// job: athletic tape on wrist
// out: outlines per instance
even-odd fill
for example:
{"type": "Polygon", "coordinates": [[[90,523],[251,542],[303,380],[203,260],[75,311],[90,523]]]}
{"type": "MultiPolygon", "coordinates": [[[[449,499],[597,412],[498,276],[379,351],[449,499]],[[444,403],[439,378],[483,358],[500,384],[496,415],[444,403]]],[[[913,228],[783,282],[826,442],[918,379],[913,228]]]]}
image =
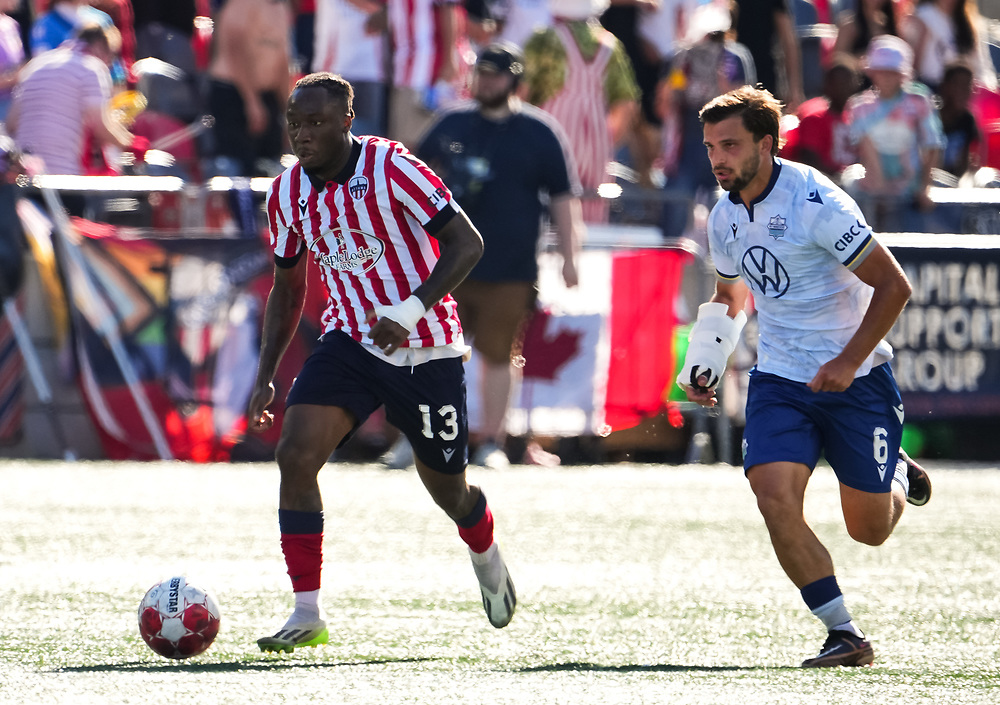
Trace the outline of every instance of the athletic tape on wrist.
{"type": "Polygon", "coordinates": [[[689,343],[684,362],[676,381],[681,387],[698,386],[697,379],[702,376],[707,377],[706,389],[713,389],[722,378],[728,359],[735,349],[747,318],[742,310],[735,318],[728,317],[728,307],[723,303],[707,302],[699,307],[698,315],[689,335],[689,343]]]}
{"type": "Polygon", "coordinates": [[[391,306],[374,306],[374,313],[380,318],[384,317],[392,320],[408,331],[412,331],[420,320],[425,316],[426,310],[422,301],[416,295],[412,295],[405,300],[398,304],[391,306]]]}
{"type": "Polygon", "coordinates": [[[746,312],[740,311],[735,318],[729,318],[728,313],[728,307],[724,303],[708,302],[700,306],[695,324],[690,331],[689,342],[705,342],[721,344],[727,358],[732,354],[739,340],[740,335],[747,320],[746,312]]]}

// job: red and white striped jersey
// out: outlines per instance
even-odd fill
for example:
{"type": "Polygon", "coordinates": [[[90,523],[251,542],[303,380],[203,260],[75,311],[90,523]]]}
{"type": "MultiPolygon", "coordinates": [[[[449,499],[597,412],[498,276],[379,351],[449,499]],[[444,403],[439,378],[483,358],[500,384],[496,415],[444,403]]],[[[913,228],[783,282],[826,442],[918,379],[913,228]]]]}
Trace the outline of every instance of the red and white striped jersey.
{"type": "MultiPolygon", "coordinates": [[[[342,330],[360,342],[366,342],[370,326],[365,320],[365,312],[377,305],[395,305],[406,299],[427,277],[439,259],[438,243],[425,229],[426,225],[435,233],[459,211],[450,192],[437,175],[398,142],[370,136],[355,138],[350,160],[341,173],[318,192],[298,162],[276,177],[267,193],[267,207],[271,246],[277,258],[291,258],[307,248],[318,266],[330,302],[322,318],[323,331],[342,330]]],[[[461,330],[455,301],[450,294],[433,306],[410,334],[406,346],[417,348],[444,346],[461,341],[461,330]]]]}
{"type": "Polygon", "coordinates": [[[387,5],[388,20],[393,44],[393,84],[398,87],[407,87],[419,90],[427,89],[435,82],[439,68],[444,59],[443,52],[454,51],[454,47],[441,46],[437,9],[439,5],[453,4],[454,0],[388,0],[387,5]]]}

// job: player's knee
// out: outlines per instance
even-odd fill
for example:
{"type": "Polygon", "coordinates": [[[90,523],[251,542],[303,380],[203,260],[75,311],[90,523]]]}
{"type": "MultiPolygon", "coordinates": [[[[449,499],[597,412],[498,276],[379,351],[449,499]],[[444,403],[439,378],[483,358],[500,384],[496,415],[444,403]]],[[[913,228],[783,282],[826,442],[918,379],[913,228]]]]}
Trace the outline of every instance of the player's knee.
{"type": "Polygon", "coordinates": [[[756,495],[758,508],[765,521],[771,522],[801,515],[801,503],[798,498],[791,493],[774,488],[757,490],[756,495]]]}
{"type": "Polygon", "coordinates": [[[278,444],[275,451],[275,456],[283,481],[294,482],[299,479],[312,478],[328,459],[314,449],[306,447],[301,444],[289,442],[285,439],[281,439],[278,444]]]}
{"type": "Polygon", "coordinates": [[[872,546],[879,546],[883,544],[891,534],[891,528],[888,523],[868,521],[864,522],[857,521],[851,522],[847,522],[847,530],[850,537],[857,542],[872,546]]]}

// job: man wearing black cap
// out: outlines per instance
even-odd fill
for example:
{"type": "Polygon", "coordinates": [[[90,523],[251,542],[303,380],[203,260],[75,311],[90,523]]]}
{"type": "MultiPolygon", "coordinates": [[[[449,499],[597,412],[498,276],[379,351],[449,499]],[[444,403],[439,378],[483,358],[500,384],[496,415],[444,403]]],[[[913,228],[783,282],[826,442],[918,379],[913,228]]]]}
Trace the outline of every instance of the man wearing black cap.
{"type": "Polygon", "coordinates": [[[441,115],[421,142],[416,154],[437,171],[483,236],[485,247],[482,259],[454,293],[465,333],[482,361],[479,393],[480,427],[471,431],[478,444],[471,463],[491,467],[505,467],[509,462],[502,448],[505,440],[504,424],[514,375],[510,360],[527,314],[534,308],[538,270],[536,255],[543,214],[547,209],[563,261],[562,275],[567,287],[577,285],[576,258],[582,221],[579,198],[580,188],[561,128],[549,115],[521,101],[516,94],[525,63],[514,44],[494,43],[483,49],[477,60],[470,90],[475,103],[459,106],[441,115]]]}

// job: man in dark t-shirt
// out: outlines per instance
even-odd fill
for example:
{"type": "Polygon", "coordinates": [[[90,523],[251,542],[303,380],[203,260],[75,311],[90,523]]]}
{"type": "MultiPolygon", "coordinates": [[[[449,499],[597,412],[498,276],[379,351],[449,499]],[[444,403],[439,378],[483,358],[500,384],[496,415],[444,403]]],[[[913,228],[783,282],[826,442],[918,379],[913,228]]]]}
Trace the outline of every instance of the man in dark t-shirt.
{"type": "Polygon", "coordinates": [[[416,153],[441,176],[464,211],[481,232],[485,245],[483,257],[462,284],[453,291],[465,334],[483,361],[480,389],[471,392],[480,396],[481,426],[471,431],[478,448],[471,458],[474,464],[502,468],[508,461],[502,449],[505,434],[504,425],[513,379],[511,358],[522,327],[535,302],[537,269],[536,253],[546,207],[554,228],[557,245],[563,257],[563,278],[568,287],[577,285],[576,256],[582,224],[578,182],[560,126],[547,114],[520,101],[515,94],[525,64],[515,45],[494,43],[479,53],[471,85],[474,103],[463,105],[441,115],[422,141],[416,153]]]}
{"type": "Polygon", "coordinates": [[[802,77],[801,54],[793,20],[789,7],[789,0],[735,0],[738,7],[736,17],[737,35],[736,39],[750,50],[759,82],[767,89],[784,101],[786,114],[793,112],[804,99],[802,77]],[[779,83],[773,52],[776,41],[784,57],[785,91],[779,83]]]}

